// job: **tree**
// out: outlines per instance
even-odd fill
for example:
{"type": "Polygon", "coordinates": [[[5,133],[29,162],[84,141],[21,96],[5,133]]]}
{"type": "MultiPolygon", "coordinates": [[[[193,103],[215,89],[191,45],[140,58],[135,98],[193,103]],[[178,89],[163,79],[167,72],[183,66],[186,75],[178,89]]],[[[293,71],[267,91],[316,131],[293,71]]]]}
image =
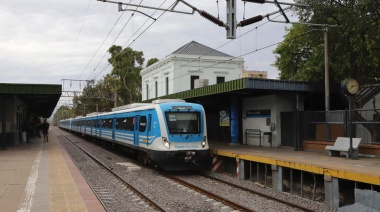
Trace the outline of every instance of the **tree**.
{"type": "MultiPolygon", "coordinates": [[[[312,0],[295,0],[299,4],[309,5],[309,7],[300,7],[295,10],[301,22],[306,23],[310,23],[334,25],[338,25],[338,27],[328,27],[329,78],[332,82],[340,82],[345,78],[354,78],[358,80],[360,85],[378,84],[380,81],[380,9],[380,2],[373,0],[332,0],[328,1],[312,0]]],[[[274,65],[281,71],[280,78],[285,79],[311,81],[317,82],[324,80],[324,43],[323,32],[319,31],[324,28],[318,28],[297,24],[288,29],[284,42],[279,45],[274,51],[277,55],[274,65]]],[[[379,111],[373,103],[373,110],[375,114],[373,120],[367,120],[356,111],[353,114],[354,120],[363,122],[363,126],[369,130],[372,138],[372,142],[380,142],[380,128],[375,124],[364,123],[380,121],[379,111]]]]}
{"type": "Polygon", "coordinates": [[[53,117],[54,122],[57,123],[61,120],[67,119],[75,117],[75,110],[73,108],[63,105],[58,108],[53,117]]]}
{"type": "Polygon", "coordinates": [[[75,112],[76,115],[83,115],[94,112],[101,112],[110,111],[114,107],[114,103],[113,98],[117,91],[118,84],[120,84],[120,81],[116,79],[116,77],[111,74],[107,74],[103,79],[96,82],[96,84],[94,80],[89,81],[83,89],[83,95],[74,97],[73,101],[76,103],[75,112]]]}
{"type": "MultiPolygon", "coordinates": [[[[311,0],[297,0],[296,3],[307,5],[310,7],[300,7],[295,10],[301,22],[334,25],[338,25],[338,27],[328,27],[329,65],[330,80],[337,82],[341,81],[345,78],[351,77],[357,79],[361,85],[376,83],[380,82],[380,72],[379,68],[380,62],[380,5],[379,1],[369,0],[333,0],[329,1],[311,0]]],[[[324,77],[324,42],[323,33],[314,27],[296,24],[289,28],[284,41],[274,51],[277,56],[274,64],[279,70],[281,79],[301,80],[310,81],[322,81],[324,77]]]]}
{"type": "Polygon", "coordinates": [[[139,51],[135,51],[129,47],[124,49],[120,46],[113,45],[108,50],[111,56],[108,61],[113,67],[111,74],[117,78],[123,84],[117,84],[118,88],[118,96],[122,104],[129,104],[135,102],[141,101],[141,81],[140,72],[145,59],[143,57],[143,52],[139,51]]]}
{"type": "Polygon", "coordinates": [[[157,58],[153,58],[149,59],[147,63],[147,67],[159,61],[157,58]]]}

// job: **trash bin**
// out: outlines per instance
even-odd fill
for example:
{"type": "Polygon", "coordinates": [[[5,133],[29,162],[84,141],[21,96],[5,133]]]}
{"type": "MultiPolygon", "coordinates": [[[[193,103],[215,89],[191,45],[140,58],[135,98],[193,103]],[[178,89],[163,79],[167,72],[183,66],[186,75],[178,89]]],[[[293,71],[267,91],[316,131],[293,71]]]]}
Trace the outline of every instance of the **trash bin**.
{"type": "Polygon", "coordinates": [[[27,142],[26,132],[22,132],[21,135],[22,133],[21,140],[23,142],[27,142]]]}
{"type": "Polygon", "coordinates": [[[264,137],[267,136],[268,136],[268,142],[270,145],[271,148],[272,146],[272,132],[263,132],[264,137]]]}

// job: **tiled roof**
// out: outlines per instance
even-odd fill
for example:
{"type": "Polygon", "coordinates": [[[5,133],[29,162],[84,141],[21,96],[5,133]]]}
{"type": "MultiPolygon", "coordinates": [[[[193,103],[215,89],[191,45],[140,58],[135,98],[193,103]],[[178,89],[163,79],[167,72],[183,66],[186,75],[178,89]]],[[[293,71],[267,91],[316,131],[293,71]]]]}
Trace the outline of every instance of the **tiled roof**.
{"type": "Polygon", "coordinates": [[[216,50],[206,46],[194,41],[192,41],[181,47],[172,53],[173,54],[193,55],[206,56],[228,57],[232,57],[232,56],[216,50]]]}

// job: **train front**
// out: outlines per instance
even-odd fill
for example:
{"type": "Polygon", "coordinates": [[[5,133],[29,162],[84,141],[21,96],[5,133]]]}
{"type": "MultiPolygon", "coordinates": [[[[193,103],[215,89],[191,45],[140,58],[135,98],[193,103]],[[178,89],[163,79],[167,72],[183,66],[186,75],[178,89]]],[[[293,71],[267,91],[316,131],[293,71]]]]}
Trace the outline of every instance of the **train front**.
{"type": "Polygon", "coordinates": [[[150,151],[150,156],[162,169],[169,170],[199,169],[206,166],[210,156],[207,138],[206,119],[204,110],[202,105],[183,102],[172,102],[168,103],[161,103],[156,108],[161,130],[161,146],[155,151],[150,151]]]}

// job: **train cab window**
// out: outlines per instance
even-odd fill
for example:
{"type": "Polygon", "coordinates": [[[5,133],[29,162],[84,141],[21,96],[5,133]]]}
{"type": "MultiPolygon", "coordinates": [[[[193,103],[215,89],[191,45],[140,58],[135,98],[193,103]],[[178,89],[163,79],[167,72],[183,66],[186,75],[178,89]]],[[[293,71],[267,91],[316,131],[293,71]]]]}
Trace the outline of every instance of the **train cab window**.
{"type": "Polygon", "coordinates": [[[174,134],[199,134],[200,132],[200,116],[199,112],[166,112],[166,120],[168,124],[169,133],[174,134]]]}
{"type": "Polygon", "coordinates": [[[139,131],[141,132],[145,132],[146,130],[147,124],[147,120],[146,116],[141,116],[140,118],[139,131]]]}

